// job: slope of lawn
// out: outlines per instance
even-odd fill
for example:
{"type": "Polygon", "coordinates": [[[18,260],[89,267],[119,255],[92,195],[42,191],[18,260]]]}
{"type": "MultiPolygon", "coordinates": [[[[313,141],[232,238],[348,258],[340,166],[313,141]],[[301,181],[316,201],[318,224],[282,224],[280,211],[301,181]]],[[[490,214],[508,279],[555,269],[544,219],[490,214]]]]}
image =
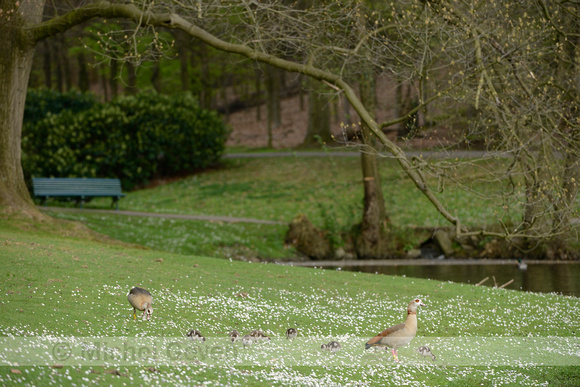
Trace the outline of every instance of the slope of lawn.
{"type": "MultiPolygon", "coordinates": [[[[230,224],[148,218],[134,218],[115,215],[55,212],[50,214],[65,219],[82,221],[95,230],[121,240],[171,252],[239,259],[254,257],[267,260],[296,258],[296,252],[284,246],[284,236],[289,222],[297,215],[303,213],[317,226],[329,231],[336,241],[339,234],[347,231],[362,219],[362,182],[359,157],[284,157],[270,158],[224,160],[222,167],[155,187],[131,192],[120,201],[120,208],[125,210],[200,215],[227,216],[279,221],[283,223],[279,225],[260,225],[245,223],[230,224]]],[[[401,171],[393,159],[379,159],[386,205],[394,230],[401,242],[401,251],[414,248],[428,237],[429,233],[420,232],[426,227],[445,226],[449,225],[401,171]]],[[[508,222],[510,213],[497,213],[498,206],[490,204],[498,198],[491,196],[486,199],[459,189],[448,182],[440,196],[445,203],[453,203],[450,209],[459,215],[467,225],[486,225],[496,223],[499,218],[508,222]]],[[[462,184],[483,192],[490,191],[496,182],[477,182],[489,164],[475,162],[455,172],[450,168],[449,174],[456,173],[462,184]]],[[[99,199],[85,205],[86,208],[110,208],[110,199],[99,199]]]]}
{"type": "Polygon", "coordinates": [[[402,385],[530,385],[547,384],[580,385],[580,299],[549,294],[537,294],[420,279],[321,270],[182,255],[135,248],[120,244],[107,244],[86,238],[64,237],[58,227],[0,218],[0,259],[3,267],[0,282],[0,384],[57,385],[147,385],[155,383],[166,385],[402,385]],[[410,345],[399,350],[399,364],[384,350],[364,351],[364,343],[381,330],[404,319],[407,302],[418,297],[428,305],[419,311],[418,335],[410,345]],[[84,351],[86,343],[119,340],[146,347],[158,345],[155,359],[137,357],[129,361],[114,357],[89,361],[83,357],[56,358],[55,346],[64,338],[71,351],[84,351]],[[134,320],[126,295],[132,286],[143,286],[153,293],[155,310],[151,321],[134,320]],[[230,344],[226,338],[232,327],[243,333],[259,328],[273,339],[244,349],[240,343],[230,344]],[[320,344],[332,340],[340,341],[344,348],[336,354],[320,351],[320,344]],[[195,344],[184,336],[192,328],[198,329],[208,338],[204,344],[195,344]],[[429,345],[437,359],[423,359],[415,350],[419,345],[429,345]],[[297,327],[301,335],[293,342],[283,338],[286,328],[297,327]],[[172,351],[163,346],[172,339],[172,351]]]}

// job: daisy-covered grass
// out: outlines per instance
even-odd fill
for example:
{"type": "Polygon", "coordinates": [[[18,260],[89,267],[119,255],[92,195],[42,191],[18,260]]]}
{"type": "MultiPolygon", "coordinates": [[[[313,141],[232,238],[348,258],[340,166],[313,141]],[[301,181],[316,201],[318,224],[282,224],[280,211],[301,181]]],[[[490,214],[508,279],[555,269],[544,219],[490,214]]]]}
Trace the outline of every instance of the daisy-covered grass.
{"type": "MultiPolygon", "coordinates": [[[[51,215],[64,219],[83,221],[90,227],[113,238],[170,252],[230,258],[290,259],[296,257],[296,251],[284,247],[284,237],[289,222],[297,215],[304,214],[318,227],[327,230],[336,241],[341,233],[347,233],[362,217],[363,193],[360,160],[356,157],[281,157],[275,158],[224,160],[222,167],[154,187],[130,192],[119,203],[120,209],[125,210],[161,213],[236,217],[282,222],[280,225],[259,225],[247,223],[213,223],[194,221],[167,220],[156,218],[133,218],[128,216],[61,212],[51,212],[51,215]]],[[[509,203],[493,194],[499,183],[480,180],[489,167],[488,162],[475,162],[461,168],[451,162],[444,164],[454,182],[427,176],[434,188],[441,184],[440,200],[468,226],[482,226],[520,218],[517,204],[509,203]],[[459,189],[456,181],[474,191],[488,195],[487,199],[476,193],[459,189]]],[[[401,246],[413,249],[430,236],[416,228],[450,226],[399,168],[393,159],[379,159],[380,170],[388,215],[401,246]]],[[[111,209],[110,198],[100,198],[85,204],[85,208],[111,209]]],[[[514,194],[509,199],[518,202],[514,194]]],[[[50,205],[61,205],[51,200],[50,205]]]]}
{"type": "Polygon", "coordinates": [[[82,222],[97,232],[114,237],[116,239],[158,250],[189,255],[197,255],[246,260],[257,258],[265,260],[286,260],[296,258],[296,251],[286,246],[284,241],[288,226],[275,224],[232,223],[200,220],[186,220],[152,217],[126,216],[111,214],[99,214],[50,211],[49,215],[64,219],[82,222]]]}
{"type": "Polygon", "coordinates": [[[4,266],[0,280],[0,365],[0,384],[57,385],[146,385],[337,385],[505,385],[580,384],[580,343],[578,338],[580,299],[552,294],[537,294],[420,279],[283,266],[173,254],[56,235],[51,229],[0,220],[0,259],[4,266]],[[400,364],[394,362],[390,353],[380,349],[364,350],[365,342],[385,328],[404,321],[409,300],[419,297],[427,306],[418,311],[418,336],[406,347],[399,349],[400,364]],[[108,341],[128,344],[130,348],[158,348],[154,360],[141,356],[128,360],[110,355],[107,359],[57,358],[63,341],[81,353],[98,353],[86,343],[108,341]],[[134,320],[126,295],[133,286],[143,287],[152,292],[154,312],[151,321],[134,320]],[[244,335],[257,328],[273,339],[244,348],[241,343],[229,343],[228,334],[234,328],[244,335]],[[185,336],[190,329],[198,329],[207,339],[204,344],[194,343],[185,336]],[[320,350],[320,344],[338,340],[343,348],[335,353],[320,350]],[[415,348],[427,344],[438,358],[424,360],[415,348]],[[298,328],[299,336],[291,341],[284,337],[288,327],[298,328]],[[6,339],[18,345],[6,346],[6,339]]]}

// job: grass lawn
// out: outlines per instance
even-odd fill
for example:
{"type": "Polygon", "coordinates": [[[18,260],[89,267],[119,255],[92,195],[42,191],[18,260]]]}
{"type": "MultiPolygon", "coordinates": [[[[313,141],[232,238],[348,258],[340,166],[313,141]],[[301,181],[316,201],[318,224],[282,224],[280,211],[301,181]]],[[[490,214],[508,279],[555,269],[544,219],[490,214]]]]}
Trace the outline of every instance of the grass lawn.
{"type": "Polygon", "coordinates": [[[0,218],[0,258],[3,268],[0,280],[0,384],[54,385],[147,385],[155,383],[165,385],[434,385],[580,385],[580,299],[550,294],[537,294],[420,279],[312,269],[202,257],[150,250],[71,236],[80,232],[70,225],[32,224],[19,220],[0,218]],[[376,350],[364,351],[364,343],[383,329],[403,321],[407,303],[417,297],[427,304],[418,314],[418,335],[408,347],[399,350],[400,364],[394,363],[389,352],[376,350]],[[116,357],[107,352],[107,360],[82,357],[83,353],[100,354],[95,348],[87,348],[88,343],[121,342],[147,349],[155,346],[155,357],[116,357]],[[151,321],[134,320],[126,295],[132,286],[143,286],[153,293],[155,310],[151,321]],[[240,343],[230,344],[225,338],[232,327],[243,333],[259,328],[273,339],[244,349],[240,343]],[[208,338],[204,344],[194,344],[184,336],[192,328],[198,329],[208,338]],[[320,345],[331,340],[342,342],[344,348],[336,354],[320,351],[320,345]],[[421,345],[429,345],[437,360],[424,359],[414,350],[421,345]],[[293,342],[283,338],[286,328],[295,326],[301,334],[293,342]],[[61,356],[68,347],[73,357],[61,356]]]}
{"type": "MultiPolygon", "coordinates": [[[[225,159],[222,167],[152,188],[131,192],[120,201],[120,208],[125,210],[183,214],[227,216],[279,221],[288,224],[297,214],[304,213],[317,226],[337,235],[347,231],[361,219],[363,194],[359,157],[284,157],[282,158],[225,159]]],[[[234,224],[124,217],[116,215],[97,215],[57,212],[50,214],[65,219],[82,221],[95,230],[126,242],[141,244],[152,248],[178,253],[241,259],[256,257],[264,260],[296,258],[296,251],[284,246],[285,224],[264,226],[245,223],[234,224]]],[[[393,159],[380,159],[380,168],[387,209],[395,231],[399,237],[402,250],[409,250],[425,240],[430,235],[416,231],[422,227],[449,226],[402,172],[393,159]]],[[[449,204],[452,212],[457,212],[464,223],[471,226],[496,223],[499,218],[508,222],[517,205],[499,212],[493,202],[500,199],[494,196],[484,199],[479,195],[458,189],[458,185],[447,182],[440,195],[442,201],[449,204]]],[[[457,175],[463,185],[481,192],[490,192],[497,182],[476,183],[488,165],[483,163],[472,163],[457,171],[448,165],[449,176],[457,175]]],[[[110,199],[99,199],[85,205],[86,208],[110,208],[110,199]]],[[[437,186],[437,178],[432,178],[432,183],[437,186]]]]}

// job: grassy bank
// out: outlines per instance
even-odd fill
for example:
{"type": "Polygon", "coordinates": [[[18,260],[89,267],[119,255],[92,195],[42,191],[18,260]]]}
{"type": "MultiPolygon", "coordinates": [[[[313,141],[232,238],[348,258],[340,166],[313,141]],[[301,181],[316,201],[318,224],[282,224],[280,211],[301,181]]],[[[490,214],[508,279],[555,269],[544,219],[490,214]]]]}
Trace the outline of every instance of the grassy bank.
{"type": "MultiPolygon", "coordinates": [[[[169,364],[173,358],[133,364],[112,360],[100,364],[51,367],[57,363],[18,365],[0,367],[0,384],[26,383],[34,385],[148,384],[283,385],[374,385],[398,384],[425,385],[472,385],[476,382],[487,384],[536,385],[541,384],[576,385],[580,383],[579,343],[578,338],[580,302],[579,298],[536,294],[426,280],[345,272],[336,272],[188,256],[101,243],[84,238],[64,237],[60,234],[74,234],[74,230],[0,219],[0,259],[4,267],[0,282],[1,301],[0,334],[21,339],[41,336],[72,337],[71,346],[79,345],[83,338],[130,337],[146,346],[153,338],[174,337],[188,350],[198,355],[211,348],[227,348],[224,338],[232,327],[243,333],[260,328],[272,337],[272,342],[245,348],[235,344],[227,356],[221,352],[202,358],[189,358],[175,366],[169,364]],[[386,327],[403,320],[407,303],[417,296],[428,305],[420,311],[418,335],[409,347],[400,350],[401,365],[394,363],[389,353],[382,351],[363,351],[365,341],[386,327]],[[148,288],[155,297],[153,318],[150,322],[133,321],[126,295],[135,284],[148,288]],[[185,333],[192,328],[198,329],[209,338],[203,346],[196,347],[185,339],[185,333]],[[320,344],[332,340],[343,342],[344,350],[334,355],[320,351],[320,344]],[[424,344],[430,345],[438,358],[434,361],[423,359],[413,349],[424,344]],[[291,343],[282,337],[289,326],[298,327],[301,336],[291,343]]],[[[40,349],[25,346],[14,351],[25,357],[40,349]]],[[[4,366],[14,353],[1,352],[0,360],[4,366]]],[[[51,348],[42,347],[42,353],[51,352],[51,348]]]]}
{"type": "MultiPolygon", "coordinates": [[[[120,208],[128,210],[201,215],[214,215],[272,220],[288,223],[297,215],[303,213],[317,226],[338,235],[347,231],[361,219],[363,194],[361,181],[360,160],[356,157],[286,157],[282,158],[245,159],[224,160],[222,167],[158,186],[129,193],[120,203],[120,208]]],[[[189,221],[133,218],[119,216],[61,213],[51,215],[73,220],[81,220],[96,230],[123,241],[142,244],[157,249],[178,253],[215,256],[229,258],[291,259],[296,257],[296,251],[285,247],[283,240],[288,226],[280,225],[225,224],[189,221]]],[[[380,159],[380,168],[387,208],[401,250],[410,250],[427,238],[429,234],[419,231],[426,227],[449,225],[400,170],[393,159],[380,159]]],[[[440,195],[443,203],[454,203],[449,207],[469,226],[495,223],[498,218],[508,222],[510,213],[498,214],[494,205],[475,194],[460,190],[453,186],[448,186],[440,195]]],[[[455,172],[461,183],[484,192],[491,188],[476,182],[483,168],[475,163],[455,172]]],[[[110,200],[102,199],[87,204],[86,208],[110,208],[110,200]]]]}

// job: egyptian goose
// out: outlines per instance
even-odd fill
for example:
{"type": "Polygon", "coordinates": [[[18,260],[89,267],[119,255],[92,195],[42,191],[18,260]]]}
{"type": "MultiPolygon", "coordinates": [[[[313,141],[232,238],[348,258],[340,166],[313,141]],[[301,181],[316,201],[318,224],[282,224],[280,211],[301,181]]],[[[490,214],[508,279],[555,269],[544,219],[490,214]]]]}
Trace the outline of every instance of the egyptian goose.
{"type": "Polygon", "coordinates": [[[265,333],[259,330],[253,330],[249,335],[254,339],[266,336],[265,333]]]}
{"type": "Polygon", "coordinates": [[[152,304],[153,298],[149,291],[145,289],[137,287],[133,287],[130,291],[127,298],[130,303],[134,308],[134,313],[133,315],[135,321],[136,317],[136,310],[143,311],[142,319],[145,320],[145,319],[149,320],[151,318],[153,311],[152,304]]]}
{"type": "Polygon", "coordinates": [[[260,340],[269,341],[271,340],[264,332],[257,330],[255,330],[250,333],[250,337],[254,340],[260,340]]]}
{"type": "Polygon", "coordinates": [[[365,348],[368,349],[373,346],[385,346],[391,348],[395,361],[399,361],[398,359],[397,348],[407,345],[415,337],[417,329],[417,310],[419,306],[427,306],[418,299],[415,299],[409,303],[407,310],[407,316],[404,323],[398,324],[388,328],[376,336],[371,339],[366,343],[365,348]]]}
{"type": "Polygon", "coordinates": [[[431,360],[435,360],[436,356],[433,354],[428,346],[422,346],[417,349],[417,350],[423,357],[428,356],[429,356],[433,359],[431,360]]]}
{"type": "Polygon", "coordinates": [[[332,352],[336,352],[340,350],[341,348],[341,344],[335,341],[332,341],[328,343],[328,350],[332,352]]]}
{"type": "Polygon", "coordinates": [[[191,329],[187,334],[187,335],[190,339],[194,341],[198,341],[205,342],[206,338],[202,335],[200,331],[195,329],[191,329]]]}
{"type": "Polygon", "coordinates": [[[242,337],[242,340],[241,340],[244,347],[252,345],[253,339],[250,335],[246,335],[242,337]]]}
{"type": "Polygon", "coordinates": [[[341,344],[335,341],[332,341],[327,344],[322,344],[321,347],[322,350],[328,350],[326,351],[336,352],[340,350],[341,348],[341,344]]]}
{"type": "Polygon", "coordinates": [[[286,335],[287,339],[295,339],[297,336],[297,330],[294,328],[289,328],[288,330],[287,328],[286,335]]]}
{"type": "Polygon", "coordinates": [[[236,342],[240,337],[240,336],[239,332],[235,329],[229,333],[229,336],[232,343],[236,342]]]}

